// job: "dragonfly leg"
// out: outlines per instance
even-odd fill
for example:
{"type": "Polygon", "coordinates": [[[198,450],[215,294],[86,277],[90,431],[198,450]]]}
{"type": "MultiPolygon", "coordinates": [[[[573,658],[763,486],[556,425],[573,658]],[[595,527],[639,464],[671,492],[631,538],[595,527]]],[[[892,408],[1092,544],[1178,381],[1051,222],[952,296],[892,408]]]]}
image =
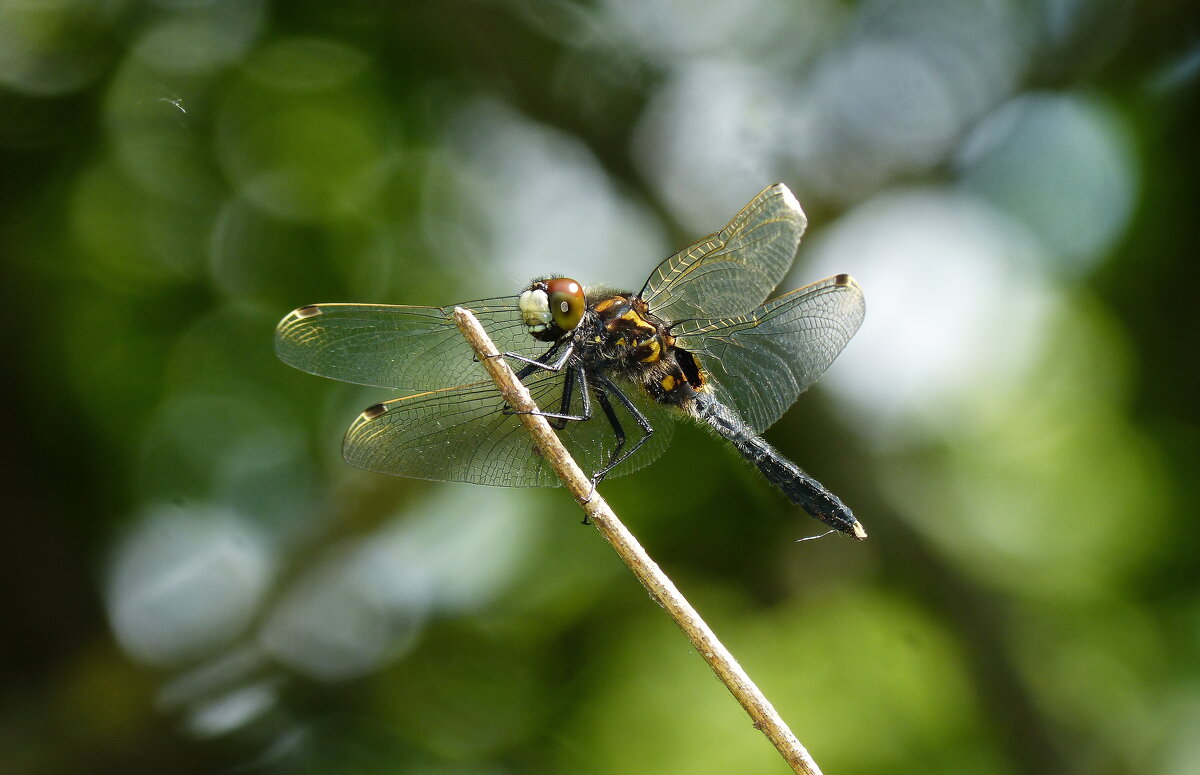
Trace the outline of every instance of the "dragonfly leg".
{"type": "MultiPolygon", "coordinates": [[[[540,411],[535,413],[551,419],[551,426],[558,430],[565,429],[567,421],[573,420],[580,421],[590,419],[591,413],[590,400],[586,377],[580,366],[569,370],[564,378],[564,387],[560,412],[555,413],[540,411]],[[570,413],[571,395],[577,378],[579,382],[583,405],[583,414],[577,415],[570,413]]],[[[521,382],[538,370],[557,372],[561,371],[574,350],[574,343],[567,342],[564,349],[564,342],[557,342],[547,352],[535,359],[511,352],[500,353],[490,357],[508,357],[527,365],[515,374],[521,382]]],[[[503,411],[506,414],[522,414],[505,404],[503,411]]]]}
{"type": "MultiPolygon", "coordinates": [[[[564,430],[569,422],[568,418],[571,414],[570,410],[574,385],[577,375],[576,369],[568,369],[564,378],[563,389],[558,416],[548,418],[549,424],[556,430],[564,430]]],[[[580,386],[584,393],[586,406],[586,385],[584,381],[580,386]]],[[[586,380],[584,374],[579,374],[578,376],[586,380]]]]}
{"type": "MultiPolygon", "coordinates": [[[[564,387],[562,397],[560,412],[535,411],[528,414],[534,414],[548,418],[552,427],[558,430],[564,430],[568,421],[585,421],[591,418],[592,414],[590,393],[585,372],[582,367],[576,366],[568,371],[563,382],[564,387]],[[570,410],[571,404],[571,397],[575,383],[579,384],[582,401],[582,410],[580,414],[572,414],[570,410]]],[[[503,411],[507,415],[526,414],[526,412],[514,410],[506,404],[503,411]]]]}
{"type": "Polygon", "coordinates": [[[547,352],[535,359],[513,352],[500,353],[492,357],[506,357],[527,365],[517,373],[517,378],[523,380],[538,369],[555,372],[561,371],[574,350],[574,343],[568,341],[560,353],[559,348],[563,346],[562,341],[553,345],[547,352]]]}
{"type": "Polygon", "coordinates": [[[564,386],[561,405],[559,413],[537,412],[542,416],[547,417],[550,421],[550,425],[557,430],[563,430],[569,421],[585,421],[591,419],[592,413],[590,391],[585,370],[578,366],[568,370],[564,380],[564,386]],[[572,394],[577,381],[583,407],[580,414],[572,414],[571,409],[572,394]]]}
{"type": "MultiPolygon", "coordinates": [[[[587,497],[580,502],[582,504],[586,504],[590,502],[595,493],[596,485],[593,483],[587,497]]],[[[592,524],[586,510],[580,524],[587,526],[592,524]]]]}
{"type": "Polygon", "coordinates": [[[498,353],[490,357],[498,358],[505,357],[509,357],[527,365],[520,369],[516,375],[519,380],[523,380],[536,371],[543,368],[545,364],[553,358],[557,357],[560,345],[556,344],[536,359],[532,359],[512,352],[498,353]]]}
{"type": "Polygon", "coordinates": [[[596,398],[600,404],[616,435],[618,440],[610,455],[610,461],[592,477],[593,485],[597,484],[614,468],[634,453],[649,440],[654,430],[648,419],[619,388],[606,377],[601,376],[596,398]],[[625,444],[626,436],[617,418],[611,403],[608,399],[608,394],[615,396],[629,412],[644,434],[628,450],[622,450],[625,444]]]}
{"type": "Polygon", "coordinates": [[[617,443],[610,453],[610,462],[593,475],[592,480],[593,487],[598,484],[619,460],[624,460],[620,453],[626,442],[626,436],[624,430],[604,389],[598,389],[597,394],[597,400],[610,424],[617,439],[617,443]]]}

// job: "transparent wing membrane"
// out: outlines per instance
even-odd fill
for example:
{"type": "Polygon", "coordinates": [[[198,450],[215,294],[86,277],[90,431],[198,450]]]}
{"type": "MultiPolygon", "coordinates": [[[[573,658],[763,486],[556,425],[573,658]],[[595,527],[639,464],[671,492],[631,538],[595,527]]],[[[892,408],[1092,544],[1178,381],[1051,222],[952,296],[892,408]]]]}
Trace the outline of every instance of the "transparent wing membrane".
{"type": "MultiPolygon", "coordinates": [[[[434,307],[338,303],[312,305],[292,311],[277,326],[275,341],[276,354],[287,364],[312,374],[357,384],[403,390],[433,390],[474,381],[484,375],[453,320],[453,307],[434,307]]],[[[515,296],[466,302],[459,305],[472,310],[500,349],[537,357],[547,346],[532,340],[521,320],[515,296]]]]}
{"type": "Polygon", "coordinates": [[[775,184],[760,193],[720,231],[702,239],[662,262],[650,276],[641,294],[652,313],[666,320],[677,321],[694,318],[717,318],[748,313],[763,302],[790,268],[807,220],[797,201],[785,185],[775,184]]]}
{"type": "MultiPolygon", "coordinates": [[[[539,456],[518,417],[504,411],[504,402],[490,380],[392,400],[368,409],[357,418],[346,434],[343,450],[346,460],[356,466],[383,473],[409,477],[502,486],[556,486],[560,483],[551,467],[539,456]]],[[[609,462],[616,440],[611,424],[599,409],[593,393],[593,416],[588,421],[570,421],[558,435],[586,474],[594,474],[609,462]]],[[[656,459],[671,440],[671,424],[662,409],[647,398],[639,386],[630,385],[622,390],[649,417],[655,431],[650,441],[635,454],[612,471],[611,477],[635,471],[656,459]]],[[[543,411],[557,412],[561,405],[564,373],[538,371],[524,380],[534,400],[543,411]]],[[[614,409],[627,437],[627,446],[636,442],[643,434],[627,409],[614,399],[614,409]]],[[[572,406],[578,412],[580,403],[577,391],[572,406]]]]}
{"type": "Polygon", "coordinates": [[[865,309],[861,289],[849,275],[835,275],[771,300],[749,314],[712,320],[690,320],[673,327],[677,347],[693,352],[710,380],[710,387],[721,402],[733,408],[758,433],[771,426],[830,365],[859,328],[865,309]]]}

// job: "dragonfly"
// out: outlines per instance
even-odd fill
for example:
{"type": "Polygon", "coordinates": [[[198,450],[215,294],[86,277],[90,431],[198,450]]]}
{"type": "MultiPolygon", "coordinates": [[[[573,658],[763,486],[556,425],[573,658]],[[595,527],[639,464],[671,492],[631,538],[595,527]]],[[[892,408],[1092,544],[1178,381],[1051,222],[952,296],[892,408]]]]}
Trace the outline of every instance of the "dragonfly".
{"type": "Polygon", "coordinates": [[[570,277],[544,277],[531,282],[514,295],[436,306],[335,303],[307,305],[287,314],[276,327],[275,350],[283,362],[314,375],[408,394],[366,408],[349,427],[342,446],[346,462],[368,470],[407,477],[502,486],[556,486],[560,482],[548,462],[538,454],[516,415],[471,355],[452,316],[455,306],[471,309],[506,358],[518,366],[517,375],[583,470],[591,472],[593,486],[608,476],[633,472],[657,458],[669,444],[674,420],[687,416],[717,432],[792,502],[836,530],[862,540],[867,534],[850,509],[834,494],[761,437],[837,357],[861,325],[866,310],[860,286],[847,274],[839,274],[768,299],[791,266],[808,219],[788,187],[777,183],[762,191],[725,226],[659,263],[638,292],[584,286],[570,277]]]}

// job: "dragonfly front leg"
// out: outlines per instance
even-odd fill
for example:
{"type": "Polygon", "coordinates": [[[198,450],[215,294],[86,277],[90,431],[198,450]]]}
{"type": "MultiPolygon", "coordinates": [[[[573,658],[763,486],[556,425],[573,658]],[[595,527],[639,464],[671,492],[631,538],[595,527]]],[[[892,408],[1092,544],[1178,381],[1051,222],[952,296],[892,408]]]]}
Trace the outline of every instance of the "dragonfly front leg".
{"type": "Polygon", "coordinates": [[[517,373],[517,378],[523,380],[531,374],[538,370],[557,372],[562,370],[567,361],[574,351],[574,342],[568,342],[562,352],[558,354],[558,349],[563,346],[561,342],[551,347],[546,353],[535,360],[514,352],[508,352],[500,353],[492,357],[505,357],[528,364],[517,373]]]}
{"type": "MultiPolygon", "coordinates": [[[[585,375],[579,366],[567,371],[565,377],[560,412],[537,411],[536,414],[555,420],[550,425],[561,431],[569,420],[585,420],[591,417],[590,399],[585,375]],[[582,415],[575,415],[570,413],[571,396],[577,376],[579,381],[584,407],[582,415]]],[[[555,372],[561,371],[575,349],[573,343],[560,341],[535,360],[514,352],[499,353],[489,357],[507,357],[528,364],[515,374],[522,382],[538,370],[555,372]]],[[[507,414],[522,414],[505,404],[503,411],[507,414]]]]}

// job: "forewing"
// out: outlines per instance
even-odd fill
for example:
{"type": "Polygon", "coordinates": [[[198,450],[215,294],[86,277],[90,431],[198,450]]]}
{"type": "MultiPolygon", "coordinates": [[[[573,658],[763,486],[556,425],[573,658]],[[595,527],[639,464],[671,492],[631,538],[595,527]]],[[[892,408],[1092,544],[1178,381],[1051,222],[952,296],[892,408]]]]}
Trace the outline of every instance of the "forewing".
{"type": "MultiPolygon", "coordinates": [[[[404,390],[429,390],[476,381],[483,374],[453,320],[453,307],[434,307],[336,303],[305,306],[286,315],[276,327],[275,350],[283,362],[312,374],[358,384],[404,390]]],[[[532,339],[520,317],[516,296],[461,303],[473,311],[501,351],[520,352],[534,358],[549,347],[532,339]]]]}
{"type": "Polygon", "coordinates": [[[860,326],[865,312],[862,290],[850,276],[843,274],[821,280],[772,300],[749,314],[724,319],[687,321],[673,328],[676,346],[694,354],[709,379],[709,385],[719,400],[734,408],[749,425],[760,433],[773,424],[836,358],[860,326]]]}
{"type": "MultiPolygon", "coordinates": [[[[378,404],[363,412],[348,429],[342,450],[348,463],[373,471],[408,477],[501,486],[556,486],[560,483],[553,470],[536,451],[532,439],[516,415],[504,412],[505,403],[490,380],[457,387],[422,393],[378,404]]],[[[572,421],[558,435],[585,473],[592,475],[607,462],[616,442],[610,423],[593,402],[594,416],[586,421],[572,421]]],[[[650,442],[611,472],[612,477],[630,472],[656,459],[669,440],[671,428],[655,407],[646,406],[654,414],[655,432],[650,442]]],[[[565,372],[538,371],[524,380],[542,411],[559,411],[565,372]]],[[[632,445],[642,434],[623,406],[617,413],[632,445]]],[[[572,404],[577,412],[580,405],[577,391],[572,404]]],[[[649,398],[634,399],[648,406],[649,398]]]]}
{"type": "Polygon", "coordinates": [[[720,231],[702,239],[662,262],[651,275],[641,293],[651,312],[668,322],[696,318],[720,318],[746,314],[762,303],[781,280],[791,265],[807,220],[797,200],[783,184],[775,184],[760,193],[720,231]]]}

